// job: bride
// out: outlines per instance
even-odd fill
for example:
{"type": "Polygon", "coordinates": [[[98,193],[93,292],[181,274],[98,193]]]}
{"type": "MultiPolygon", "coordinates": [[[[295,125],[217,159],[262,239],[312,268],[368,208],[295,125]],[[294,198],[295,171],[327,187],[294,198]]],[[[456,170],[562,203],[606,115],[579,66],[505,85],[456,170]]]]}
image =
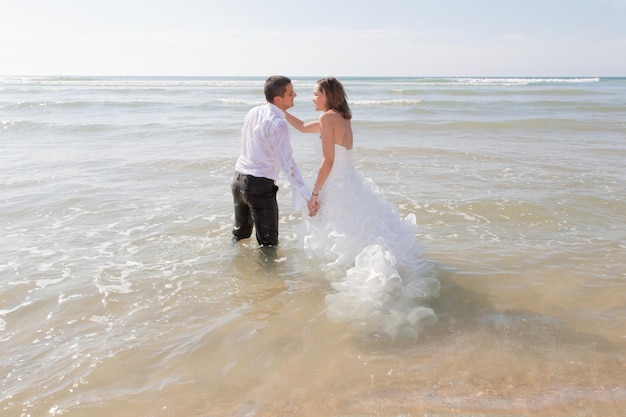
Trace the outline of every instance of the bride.
{"type": "Polygon", "coordinates": [[[327,273],[333,280],[332,286],[337,292],[326,296],[328,317],[333,321],[346,322],[366,332],[398,337],[415,337],[423,326],[437,321],[435,314],[425,303],[428,299],[438,296],[440,285],[430,264],[422,258],[423,248],[415,239],[416,226],[414,214],[402,219],[396,209],[370,179],[364,177],[352,164],[353,134],[351,124],[351,113],[343,86],[336,78],[330,77],[318,80],[313,91],[313,101],[316,111],[322,112],[318,120],[306,123],[289,113],[286,114],[287,121],[299,131],[307,133],[319,133],[322,141],[316,141],[319,152],[321,147],[321,163],[308,207],[309,215],[298,228],[298,234],[307,252],[327,260],[327,273]]]}

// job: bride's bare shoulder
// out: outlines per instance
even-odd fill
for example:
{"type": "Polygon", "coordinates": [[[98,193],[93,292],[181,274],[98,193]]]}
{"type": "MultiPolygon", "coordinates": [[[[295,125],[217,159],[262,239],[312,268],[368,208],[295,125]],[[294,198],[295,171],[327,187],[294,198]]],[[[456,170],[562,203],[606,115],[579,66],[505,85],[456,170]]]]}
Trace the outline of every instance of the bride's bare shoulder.
{"type": "Polygon", "coordinates": [[[342,118],[340,114],[333,110],[327,110],[319,116],[320,123],[321,122],[332,123],[336,123],[341,122],[342,118]]]}

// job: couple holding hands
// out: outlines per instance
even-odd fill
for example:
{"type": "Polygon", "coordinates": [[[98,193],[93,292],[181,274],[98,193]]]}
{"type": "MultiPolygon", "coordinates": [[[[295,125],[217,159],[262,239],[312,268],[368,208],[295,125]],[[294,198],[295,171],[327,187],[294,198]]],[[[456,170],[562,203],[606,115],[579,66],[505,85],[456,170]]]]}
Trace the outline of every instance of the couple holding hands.
{"type": "Polygon", "coordinates": [[[235,217],[233,231],[233,241],[250,238],[254,228],[259,246],[273,248],[278,245],[278,207],[276,196],[278,189],[275,183],[281,171],[287,176],[293,187],[293,208],[308,210],[297,230],[304,249],[311,254],[327,261],[327,268],[339,271],[342,278],[331,283],[337,292],[326,297],[329,317],[337,321],[348,321],[373,332],[381,332],[393,336],[402,334],[414,336],[423,325],[437,321],[431,308],[422,305],[421,301],[438,296],[439,283],[430,264],[422,258],[423,248],[415,239],[415,216],[402,219],[396,209],[372,182],[361,174],[352,164],[353,134],[351,123],[352,115],[342,83],[333,76],[317,80],[313,92],[314,110],[322,112],[316,121],[304,122],[286,111],[294,105],[296,95],[290,78],[282,76],[270,76],[264,86],[266,102],[250,110],[244,120],[240,155],[236,163],[232,189],[235,217]],[[315,142],[321,161],[312,192],[307,187],[293,156],[288,123],[301,132],[319,134],[320,139],[315,142]]]}

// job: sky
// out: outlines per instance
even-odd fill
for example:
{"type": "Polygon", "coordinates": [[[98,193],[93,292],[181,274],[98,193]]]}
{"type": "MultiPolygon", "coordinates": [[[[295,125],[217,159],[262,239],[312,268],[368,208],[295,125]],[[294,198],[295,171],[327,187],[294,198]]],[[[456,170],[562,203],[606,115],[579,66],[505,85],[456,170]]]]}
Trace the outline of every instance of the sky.
{"type": "Polygon", "coordinates": [[[626,0],[277,0],[53,0],[0,0],[0,75],[261,76],[279,73],[289,76],[572,76],[626,76],[626,0]]]}

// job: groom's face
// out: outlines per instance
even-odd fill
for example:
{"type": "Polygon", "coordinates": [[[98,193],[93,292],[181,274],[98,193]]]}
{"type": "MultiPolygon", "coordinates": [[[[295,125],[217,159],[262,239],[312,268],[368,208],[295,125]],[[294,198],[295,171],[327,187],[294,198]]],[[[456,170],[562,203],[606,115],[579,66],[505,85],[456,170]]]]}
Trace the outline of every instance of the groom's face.
{"type": "Polygon", "coordinates": [[[294,100],[297,95],[295,92],[291,83],[286,86],[285,94],[281,97],[275,97],[274,104],[278,107],[284,111],[294,106],[294,100]]]}

